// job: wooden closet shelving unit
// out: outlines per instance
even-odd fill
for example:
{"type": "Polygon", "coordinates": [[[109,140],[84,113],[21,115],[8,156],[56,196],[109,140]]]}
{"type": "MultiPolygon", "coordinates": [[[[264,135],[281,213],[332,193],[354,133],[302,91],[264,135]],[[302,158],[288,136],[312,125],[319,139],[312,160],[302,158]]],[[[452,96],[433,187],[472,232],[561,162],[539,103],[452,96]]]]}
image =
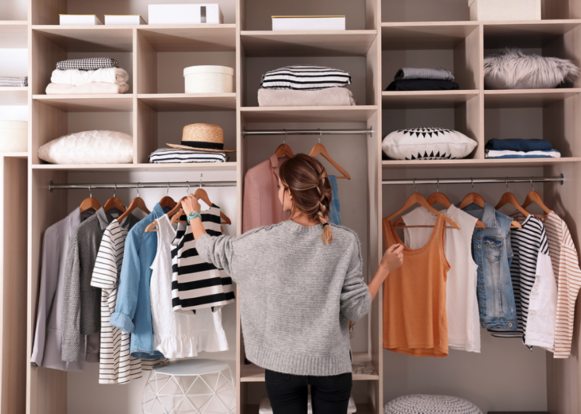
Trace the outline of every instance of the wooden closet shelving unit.
{"type": "MultiPolygon", "coordinates": [[[[241,233],[244,173],[262,159],[255,155],[266,141],[242,136],[243,129],[292,128],[307,122],[312,129],[340,123],[347,128],[372,128],[372,137],[355,137],[360,152],[338,154],[339,164],[358,157],[364,159],[364,172],[354,178],[355,185],[366,188],[366,198],[360,211],[365,212],[366,230],[361,234],[367,278],[371,278],[384,250],[380,222],[403,193],[392,193],[381,187],[382,178],[425,177],[451,171],[466,175],[532,167],[547,175],[566,174],[564,186],[546,185],[545,195],[559,200],[562,217],[567,217],[579,248],[581,191],[576,179],[581,173],[581,77],[571,89],[511,91],[485,91],[482,73],[483,57],[492,50],[509,45],[539,49],[542,53],[570,59],[581,67],[581,0],[546,1],[541,22],[467,22],[466,6],[448,19],[444,11],[434,17],[444,21],[426,21],[431,1],[409,0],[409,10],[400,10],[398,0],[360,0],[356,27],[350,27],[352,10],[347,12],[348,30],[333,32],[270,32],[270,19],[259,20],[256,13],[279,14],[273,3],[256,0],[234,0],[235,22],[222,25],[176,26],[58,26],[58,13],[94,13],[95,2],[76,0],[29,0],[29,20],[0,21],[0,47],[29,47],[29,87],[0,90],[0,104],[28,101],[30,115],[29,153],[3,157],[5,165],[17,162],[11,171],[28,177],[27,194],[19,187],[19,197],[28,197],[27,266],[8,267],[16,272],[28,271],[26,312],[3,312],[2,412],[25,412],[4,410],[7,389],[29,414],[67,414],[67,373],[30,366],[28,359],[33,343],[39,287],[41,244],[45,229],[68,214],[67,192],[48,192],[48,182],[78,182],[77,174],[105,175],[108,182],[137,172],[182,173],[194,183],[200,172],[235,176],[238,182],[237,233],[241,233]],[[355,65],[362,74],[352,86],[358,97],[358,107],[258,107],[256,102],[257,74],[273,68],[265,59],[278,58],[283,67],[297,57],[332,58],[330,66],[341,67],[337,61],[355,65]],[[161,119],[165,113],[213,111],[235,126],[232,134],[225,134],[226,148],[236,148],[237,153],[225,164],[153,165],[147,163],[149,153],[166,142],[158,131],[169,121],[161,119]],[[123,165],[47,165],[36,156],[39,146],[75,130],[77,116],[103,112],[126,128],[122,131],[134,136],[134,163],[123,165]],[[399,114],[401,110],[445,111],[450,120],[448,127],[457,129],[478,142],[478,146],[469,159],[444,161],[381,161],[381,137],[396,128],[422,126],[399,114]],[[551,140],[564,158],[527,160],[485,160],[484,143],[494,136],[487,129],[487,109],[503,111],[514,107],[538,110],[544,119],[542,137],[551,140]],[[111,52],[130,73],[130,91],[122,95],[78,95],[48,96],[44,92],[56,63],[67,58],[105,55],[111,52]],[[165,52],[207,53],[208,61],[195,64],[219,64],[229,58],[235,68],[235,94],[185,94],[165,87],[159,70],[165,52]],[[409,62],[417,51],[430,51],[447,58],[462,90],[435,92],[384,92],[398,68],[409,62]],[[6,376],[7,346],[21,345],[26,350],[10,373],[23,372],[19,377],[6,376]],[[27,328],[26,348],[12,335],[6,344],[6,324],[27,328]],[[5,378],[26,396],[7,388],[5,378]]],[[[355,352],[354,360],[374,367],[375,374],[354,376],[356,388],[364,389],[365,400],[357,402],[358,414],[383,413],[385,381],[395,374],[385,367],[382,343],[382,299],[380,294],[360,329],[368,335],[365,352],[355,352]]],[[[564,361],[547,360],[547,402],[552,414],[579,412],[580,364],[576,356],[564,361]]],[[[264,371],[253,365],[245,365],[238,302],[234,345],[239,414],[257,413],[257,406],[248,396],[264,385],[264,371]]],[[[118,0],[118,14],[143,14],[143,1],[136,10],[129,0],[118,0]]],[[[292,14],[324,14],[318,6],[301,0],[292,14]]],[[[7,251],[11,258],[14,245],[4,243],[4,276],[7,268],[7,251]]],[[[20,232],[22,223],[16,221],[3,229],[5,241],[16,223],[20,232]]],[[[19,283],[8,292],[16,294],[21,289],[25,276],[19,276],[19,283]]],[[[4,208],[4,223],[12,211],[4,208]]],[[[4,310],[8,306],[4,281],[4,310]]],[[[334,3],[321,1],[331,11],[334,3]]],[[[181,76],[182,66],[170,76],[181,76]]],[[[151,3],[173,3],[169,0],[159,0],[151,3]]],[[[577,334],[574,349],[580,351],[577,334]]],[[[279,144],[269,140],[273,150],[279,144]]]]}

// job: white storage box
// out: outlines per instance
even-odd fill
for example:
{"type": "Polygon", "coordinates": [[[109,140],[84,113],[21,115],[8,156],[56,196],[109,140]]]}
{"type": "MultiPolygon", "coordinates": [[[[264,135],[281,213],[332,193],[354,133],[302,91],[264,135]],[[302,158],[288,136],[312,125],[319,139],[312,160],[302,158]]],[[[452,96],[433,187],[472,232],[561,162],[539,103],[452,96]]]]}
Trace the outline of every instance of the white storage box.
{"type": "Polygon", "coordinates": [[[28,152],[28,121],[0,121],[0,152],[28,152]]]}
{"type": "Polygon", "coordinates": [[[346,30],[345,15],[341,16],[272,16],[272,31],[283,31],[318,30],[316,31],[325,30],[346,30]]]}
{"type": "Polygon", "coordinates": [[[223,16],[220,8],[218,4],[178,4],[176,5],[165,4],[161,5],[148,5],[148,19],[150,25],[171,24],[219,24],[223,23],[223,16]]]}
{"type": "Polygon", "coordinates": [[[471,20],[486,21],[502,21],[533,20],[541,20],[541,0],[468,0],[470,9],[470,16],[471,20]]]}
{"type": "Polygon", "coordinates": [[[234,69],[229,67],[213,65],[199,65],[184,68],[185,86],[185,93],[230,93],[234,92],[233,86],[234,74],[234,69]]]}
{"type": "Polygon", "coordinates": [[[103,23],[98,19],[96,15],[77,15],[59,14],[59,21],[60,25],[102,25],[103,23]]]}
{"type": "Polygon", "coordinates": [[[148,23],[139,15],[105,15],[105,25],[145,25],[148,23]]]}

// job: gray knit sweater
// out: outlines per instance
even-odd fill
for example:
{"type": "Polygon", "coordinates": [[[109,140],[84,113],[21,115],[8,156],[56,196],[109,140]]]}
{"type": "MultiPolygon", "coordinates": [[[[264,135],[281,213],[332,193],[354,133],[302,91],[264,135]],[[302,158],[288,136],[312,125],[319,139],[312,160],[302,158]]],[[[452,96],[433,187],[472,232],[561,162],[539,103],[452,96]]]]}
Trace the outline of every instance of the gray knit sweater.
{"type": "Polygon", "coordinates": [[[289,220],[276,225],[259,228],[248,232],[236,238],[228,236],[212,237],[206,234],[197,241],[196,248],[201,257],[226,271],[240,287],[240,303],[242,327],[247,358],[259,366],[278,372],[300,375],[327,376],[352,372],[348,320],[357,321],[369,311],[372,299],[362,277],[362,264],[360,243],[356,234],[351,230],[341,226],[332,225],[334,239],[328,246],[322,242],[322,224],[306,227],[289,220]]]}

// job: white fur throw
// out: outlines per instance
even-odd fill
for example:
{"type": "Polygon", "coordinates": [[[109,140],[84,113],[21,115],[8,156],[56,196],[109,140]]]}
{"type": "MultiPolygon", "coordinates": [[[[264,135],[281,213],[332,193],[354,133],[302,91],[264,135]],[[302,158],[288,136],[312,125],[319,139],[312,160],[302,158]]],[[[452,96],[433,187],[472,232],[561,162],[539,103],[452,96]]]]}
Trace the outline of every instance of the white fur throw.
{"type": "Polygon", "coordinates": [[[569,60],[551,57],[544,57],[537,55],[526,55],[517,49],[506,49],[503,53],[489,56],[484,59],[484,74],[485,86],[489,89],[533,89],[554,88],[563,82],[573,83],[580,73],[579,68],[569,60]]]}

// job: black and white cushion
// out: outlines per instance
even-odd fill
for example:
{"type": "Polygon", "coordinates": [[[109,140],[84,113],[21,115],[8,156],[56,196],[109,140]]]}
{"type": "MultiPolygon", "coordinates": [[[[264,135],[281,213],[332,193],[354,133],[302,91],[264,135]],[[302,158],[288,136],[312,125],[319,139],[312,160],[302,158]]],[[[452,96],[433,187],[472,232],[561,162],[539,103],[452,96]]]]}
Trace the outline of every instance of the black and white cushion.
{"type": "Polygon", "coordinates": [[[352,82],[349,73],[342,70],[321,66],[297,65],[293,65],[266,72],[262,77],[261,87],[267,89],[283,89],[306,90],[316,90],[335,87],[344,87],[352,82]]]}
{"type": "Polygon", "coordinates": [[[467,414],[483,414],[479,408],[467,400],[457,397],[451,396],[414,394],[399,397],[386,404],[384,408],[384,414],[467,414]]]}
{"type": "Polygon", "coordinates": [[[425,127],[419,128],[403,129],[394,131],[384,137],[382,145],[383,150],[389,158],[400,160],[439,160],[465,158],[471,153],[477,145],[476,141],[455,130],[441,128],[425,127]]]}
{"type": "Polygon", "coordinates": [[[93,58],[73,59],[57,62],[57,69],[62,70],[83,70],[87,71],[91,70],[95,70],[103,68],[119,68],[119,63],[115,59],[107,57],[101,57],[99,58],[93,58]]]}

